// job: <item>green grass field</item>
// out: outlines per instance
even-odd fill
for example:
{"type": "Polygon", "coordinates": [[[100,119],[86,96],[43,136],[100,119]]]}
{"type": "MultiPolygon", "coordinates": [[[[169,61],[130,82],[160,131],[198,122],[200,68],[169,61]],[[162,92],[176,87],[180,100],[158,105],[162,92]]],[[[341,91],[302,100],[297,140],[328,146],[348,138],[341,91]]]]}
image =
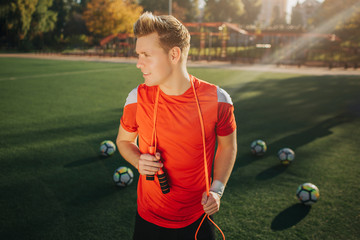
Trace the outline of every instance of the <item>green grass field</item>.
{"type": "MultiPolygon", "coordinates": [[[[85,240],[94,239],[131,239],[136,207],[136,182],[124,189],[115,188],[112,179],[113,171],[120,166],[129,166],[118,153],[108,158],[101,158],[98,151],[100,142],[106,139],[115,140],[124,102],[129,91],[142,82],[141,74],[134,65],[110,63],[0,58],[0,216],[0,239],[8,240],[17,239],[85,240]]],[[[190,68],[190,72],[198,77],[221,86],[231,94],[234,103],[238,129],[238,154],[235,166],[222,200],[221,211],[215,215],[215,220],[224,232],[227,239],[359,239],[360,231],[360,149],[360,76],[316,76],[203,68],[190,68]],[[319,187],[321,200],[311,207],[303,207],[297,200],[295,194],[298,185],[310,181],[319,187]],[[281,167],[276,154],[281,147],[291,147],[296,153],[295,161],[288,167],[281,167]],[[250,143],[256,139],[262,139],[268,143],[268,150],[265,156],[257,158],[250,154],[250,143]]]]}

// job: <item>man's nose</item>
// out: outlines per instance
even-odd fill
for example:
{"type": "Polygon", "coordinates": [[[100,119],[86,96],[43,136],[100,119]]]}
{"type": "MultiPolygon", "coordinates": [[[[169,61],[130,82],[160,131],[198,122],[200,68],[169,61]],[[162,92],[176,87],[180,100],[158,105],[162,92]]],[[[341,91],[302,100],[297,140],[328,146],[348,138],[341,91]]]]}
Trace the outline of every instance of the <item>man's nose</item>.
{"type": "Polygon", "coordinates": [[[141,60],[140,61],[140,57],[137,61],[136,67],[140,69],[143,67],[143,64],[141,60]]]}

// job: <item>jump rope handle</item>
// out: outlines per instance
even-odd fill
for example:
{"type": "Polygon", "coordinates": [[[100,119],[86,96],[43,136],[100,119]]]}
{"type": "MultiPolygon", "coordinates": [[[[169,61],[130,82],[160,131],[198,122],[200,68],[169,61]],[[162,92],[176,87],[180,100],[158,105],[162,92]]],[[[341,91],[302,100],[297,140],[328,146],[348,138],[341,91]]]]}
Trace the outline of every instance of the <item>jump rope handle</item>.
{"type": "Polygon", "coordinates": [[[146,175],[146,180],[153,181],[154,181],[155,178],[154,175],[146,175]]]}
{"type": "Polygon", "coordinates": [[[162,169],[160,169],[157,174],[159,181],[162,193],[165,194],[169,193],[170,192],[170,188],[168,182],[166,174],[162,169]]]}
{"type": "MultiPolygon", "coordinates": [[[[166,173],[160,168],[161,169],[157,172],[157,176],[159,180],[161,190],[163,194],[166,194],[170,192],[170,189],[167,178],[166,173]]],[[[149,149],[149,153],[153,155],[155,154],[155,147],[150,146],[149,149]]],[[[154,176],[156,175],[147,175],[146,178],[146,180],[154,180],[154,176]]]]}
{"type": "MultiPolygon", "coordinates": [[[[146,180],[150,181],[154,181],[155,177],[155,175],[146,175],[146,180]]],[[[153,155],[154,155],[155,147],[151,146],[148,147],[148,152],[153,155]]]]}

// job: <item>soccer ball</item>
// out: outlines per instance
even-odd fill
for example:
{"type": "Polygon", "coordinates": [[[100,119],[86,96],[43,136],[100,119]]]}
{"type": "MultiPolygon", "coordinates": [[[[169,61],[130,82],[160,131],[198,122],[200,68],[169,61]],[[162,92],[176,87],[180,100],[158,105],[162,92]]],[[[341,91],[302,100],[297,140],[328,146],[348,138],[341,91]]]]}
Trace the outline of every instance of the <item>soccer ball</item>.
{"type": "Polygon", "coordinates": [[[289,148],[281,148],[278,153],[278,157],[280,161],[283,165],[289,165],[295,158],[295,154],[293,150],[289,148]]]}
{"type": "Polygon", "coordinates": [[[305,183],[301,185],[300,185],[297,190],[296,195],[300,201],[302,203],[306,205],[311,205],[315,203],[316,203],[320,196],[319,190],[314,184],[310,183],[305,183]]]}
{"type": "Polygon", "coordinates": [[[123,166],[116,169],[113,175],[113,180],[116,185],[120,187],[125,187],[131,184],[133,180],[134,175],[131,169],[127,167],[123,166]]]}
{"type": "Polygon", "coordinates": [[[262,140],[258,140],[260,139],[253,141],[250,146],[251,147],[251,151],[253,155],[260,156],[264,155],[267,149],[266,143],[262,140]]]}
{"type": "Polygon", "coordinates": [[[113,142],[109,140],[104,140],[106,141],[101,142],[100,147],[100,151],[101,155],[105,156],[109,156],[113,154],[114,154],[115,150],[116,152],[116,147],[114,143],[113,142]]]}

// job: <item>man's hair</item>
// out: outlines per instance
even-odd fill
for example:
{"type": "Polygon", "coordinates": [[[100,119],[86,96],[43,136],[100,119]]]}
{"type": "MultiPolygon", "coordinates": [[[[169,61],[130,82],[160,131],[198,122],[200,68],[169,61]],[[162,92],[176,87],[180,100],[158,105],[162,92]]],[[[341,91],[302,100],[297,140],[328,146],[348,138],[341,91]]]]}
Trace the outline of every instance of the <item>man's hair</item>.
{"type": "Polygon", "coordinates": [[[161,47],[168,53],[173,47],[178,47],[181,49],[183,58],[186,59],[190,46],[190,35],[186,27],[178,20],[174,17],[170,15],[155,16],[150,12],[144,12],[139,18],[134,25],[134,33],[137,38],[151,34],[156,32],[159,37],[161,47]]]}

